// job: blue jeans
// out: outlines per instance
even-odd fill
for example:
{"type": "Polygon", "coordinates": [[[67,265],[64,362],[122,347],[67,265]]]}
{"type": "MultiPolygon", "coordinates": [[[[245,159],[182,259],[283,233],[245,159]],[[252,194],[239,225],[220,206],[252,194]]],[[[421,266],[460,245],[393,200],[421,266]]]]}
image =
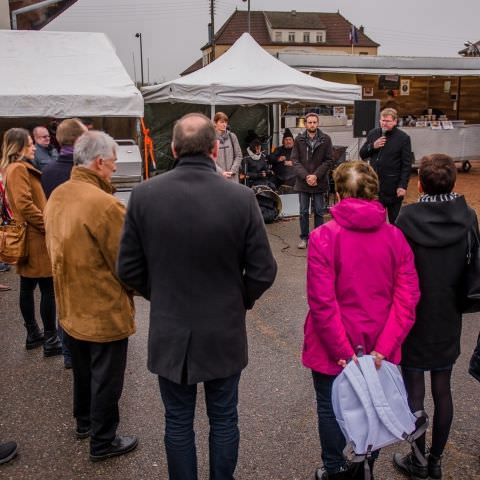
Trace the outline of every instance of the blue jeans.
{"type": "MultiPolygon", "coordinates": [[[[240,373],[223,379],[217,379],[204,382],[205,398],[210,427],[209,440],[210,464],[210,480],[233,480],[238,457],[239,437],[237,403],[238,405],[238,386],[240,378],[240,373]]],[[[195,435],[193,427],[197,390],[197,384],[190,385],[178,384],[159,376],[159,383],[161,395],[164,404],[166,421],[164,438],[168,464],[169,480],[197,480],[197,465],[195,441],[195,435]]]]}
{"type": "Polygon", "coordinates": [[[332,392],[332,386],[336,376],[322,374],[312,370],[313,380],[317,403],[318,427],[322,451],[321,455],[324,467],[328,473],[337,473],[341,468],[346,466],[346,462],[343,456],[343,451],[346,445],[346,440],[336,420],[331,400],[332,392]]]}
{"type": "Polygon", "coordinates": [[[315,228],[323,224],[324,220],[323,216],[324,208],[324,193],[313,193],[299,192],[300,218],[300,238],[308,241],[309,233],[309,225],[310,205],[311,203],[314,215],[314,224],[315,228]]]}

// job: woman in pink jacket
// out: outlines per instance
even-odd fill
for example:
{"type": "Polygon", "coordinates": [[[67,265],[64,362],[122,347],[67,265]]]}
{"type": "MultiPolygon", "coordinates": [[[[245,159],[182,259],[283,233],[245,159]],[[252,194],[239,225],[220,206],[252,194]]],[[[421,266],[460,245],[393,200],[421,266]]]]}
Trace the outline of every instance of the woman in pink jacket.
{"type": "Polygon", "coordinates": [[[376,199],[378,191],[378,178],[372,168],[364,162],[350,162],[340,165],[333,174],[339,203],[331,210],[333,219],[311,233],[308,249],[307,290],[309,309],[304,328],[303,364],[312,371],[317,401],[318,424],[324,469],[316,472],[317,480],[363,478],[363,469],[357,473],[346,462],[343,456],[345,439],[335,419],[331,399],[332,384],[335,378],[350,359],[355,360],[356,347],[362,346],[364,352],[371,352],[379,369],[382,359],[398,364],[401,356],[401,345],[415,321],[415,308],[419,298],[418,279],[411,250],[401,231],[394,226],[386,223],[386,210],[376,199]]]}

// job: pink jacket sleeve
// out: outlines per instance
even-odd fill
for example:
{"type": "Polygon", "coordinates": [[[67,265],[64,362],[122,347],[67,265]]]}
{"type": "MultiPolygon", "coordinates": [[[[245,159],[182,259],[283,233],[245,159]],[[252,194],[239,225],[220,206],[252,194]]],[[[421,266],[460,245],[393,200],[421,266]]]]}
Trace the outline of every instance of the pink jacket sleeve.
{"type": "Polygon", "coordinates": [[[335,361],[352,358],[354,352],[346,334],[336,297],[335,284],[336,279],[335,268],[333,263],[334,237],[328,227],[323,227],[311,233],[308,248],[307,271],[307,297],[314,329],[329,355],[335,361]]]}
{"type": "Polygon", "coordinates": [[[413,254],[411,249],[402,233],[398,229],[396,241],[399,243],[399,249],[400,257],[397,269],[393,300],[387,321],[382,331],[377,340],[375,350],[383,355],[388,359],[394,351],[399,349],[414,324],[416,316],[416,306],[420,298],[420,293],[417,273],[415,267],[413,254]]]}

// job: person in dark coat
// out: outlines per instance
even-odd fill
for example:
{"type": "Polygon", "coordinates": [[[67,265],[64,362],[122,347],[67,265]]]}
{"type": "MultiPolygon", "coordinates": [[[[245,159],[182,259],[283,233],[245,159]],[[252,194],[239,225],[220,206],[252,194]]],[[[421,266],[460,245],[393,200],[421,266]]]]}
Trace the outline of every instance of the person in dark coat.
{"type": "Polygon", "coordinates": [[[268,161],[266,156],[262,151],[262,147],[261,143],[258,139],[254,139],[247,148],[247,155],[244,160],[244,167],[243,169],[245,173],[247,186],[250,187],[261,185],[265,185],[275,190],[275,185],[272,178],[273,174],[270,163],[268,161]]]}
{"type": "Polygon", "coordinates": [[[310,113],[306,115],[306,130],[296,137],[291,156],[295,168],[296,178],[294,190],[299,193],[300,213],[300,242],[297,248],[306,249],[309,235],[309,216],[311,203],[314,213],[314,222],[315,228],[323,224],[323,215],[325,200],[325,195],[328,190],[328,176],[334,165],[332,143],[331,138],[318,128],[319,119],[317,114],[310,113]]]}
{"type": "MultiPolygon", "coordinates": [[[[395,465],[402,471],[417,478],[441,479],[441,457],[447,441],[453,416],[453,406],[450,385],[453,366],[460,353],[460,343],[462,320],[461,304],[467,249],[467,231],[473,227],[478,229],[476,214],[467,204],[464,197],[453,192],[456,178],[456,168],[451,158],[442,154],[433,154],[422,159],[419,174],[419,190],[421,194],[419,202],[402,208],[395,224],[403,231],[413,250],[420,284],[421,298],[417,307],[416,322],[403,344],[401,365],[411,411],[423,410],[425,391],[424,372],[430,371],[434,409],[432,443],[428,460],[428,468],[421,465],[411,453],[405,457],[398,454],[394,457],[395,465]]],[[[421,452],[425,454],[425,434],[416,441],[421,452]]]]}
{"type": "Polygon", "coordinates": [[[294,143],[294,139],[290,129],[286,128],[282,140],[282,146],[280,146],[269,156],[269,160],[272,165],[274,175],[275,175],[274,179],[277,188],[282,185],[286,185],[290,187],[294,186],[296,179],[296,175],[292,160],[291,159],[291,155],[294,143]]]}
{"type": "MultiPolygon", "coordinates": [[[[60,155],[56,160],[49,163],[43,170],[41,180],[43,189],[48,200],[54,189],[70,179],[72,169],[74,164],[73,159],[74,143],[87,129],[78,118],[64,119],[57,127],[56,136],[60,146],[60,155]]],[[[62,342],[62,352],[64,359],[64,367],[71,370],[72,364],[71,353],[68,344],[67,336],[63,335],[63,329],[59,324],[58,329],[58,334],[62,342]]]]}
{"type": "Polygon", "coordinates": [[[38,170],[43,171],[45,167],[58,158],[58,152],[51,141],[51,136],[49,130],[43,126],[37,126],[33,128],[32,133],[36,148],[33,163],[38,170]]]}
{"type": "Polygon", "coordinates": [[[367,138],[359,153],[361,158],[369,161],[379,177],[380,184],[379,199],[387,210],[390,223],[394,224],[406,193],[412,167],[411,156],[411,141],[409,135],[397,128],[398,115],[396,110],[387,108],[381,111],[380,127],[373,129],[368,133],[367,138]]]}
{"type": "Polygon", "coordinates": [[[62,121],[57,127],[56,136],[60,146],[60,154],[57,160],[51,162],[44,168],[41,179],[43,189],[48,200],[52,192],[56,187],[70,179],[71,171],[73,167],[73,157],[74,143],[87,129],[78,118],[70,118],[62,121]]]}
{"type": "Polygon", "coordinates": [[[262,217],[253,191],[241,184],[227,181],[216,173],[215,162],[219,148],[213,123],[203,115],[195,113],[184,116],[174,127],[172,148],[176,163],[174,169],[145,182],[135,188],[130,197],[118,261],[118,275],[122,282],[139,293],[151,302],[148,348],[148,369],[158,377],[166,417],[165,442],[170,480],[192,480],[197,478],[196,452],[193,429],[197,384],[203,382],[210,425],[210,477],[217,479],[232,479],[237,462],[239,439],[237,404],[240,375],[247,364],[246,312],[273,282],[276,274],[276,263],[272,255],[262,217]],[[235,210],[220,208],[225,204],[232,206],[235,210]]]}

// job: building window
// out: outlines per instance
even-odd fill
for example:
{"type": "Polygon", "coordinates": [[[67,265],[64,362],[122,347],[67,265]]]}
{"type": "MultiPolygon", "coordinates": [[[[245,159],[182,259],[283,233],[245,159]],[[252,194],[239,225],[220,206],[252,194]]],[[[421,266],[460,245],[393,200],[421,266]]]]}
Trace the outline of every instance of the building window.
{"type": "Polygon", "coordinates": [[[367,52],[359,52],[359,55],[369,55],[369,53],[367,52]]]}
{"type": "Polygon", "coordinates": [[[275,32],[275,42],[282,42],[282,32],[275,32]]]}
{"type": "Polygon", "coordinates": [[[291,42],[295,42],[295,32],[289,32],[288,35],[288,41],[291,42]]]}
{"type": "Polygon", "coordinates": [[[304,32],[303,35],[303,42],[306,43],[310,43],[310,33],[308,32],[304,32]]]}
{"type": "Polygon", "coordinates": [[[316,42],[319,43],[323,43],[325,42],[324,37],[324,33],[322,32],[317,32],[316,35],[316,42]]]}

